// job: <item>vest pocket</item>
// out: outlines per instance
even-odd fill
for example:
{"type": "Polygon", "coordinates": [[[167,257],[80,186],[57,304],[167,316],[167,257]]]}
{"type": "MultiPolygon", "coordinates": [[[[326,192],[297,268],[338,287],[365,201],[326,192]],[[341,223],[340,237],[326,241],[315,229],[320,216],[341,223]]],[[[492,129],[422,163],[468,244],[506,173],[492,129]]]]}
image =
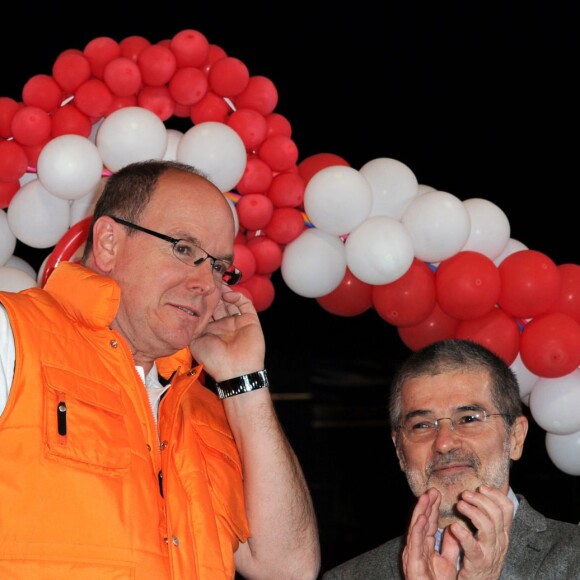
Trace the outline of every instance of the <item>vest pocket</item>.
{"type": "Polygon", "coordinates": [[[128,433],[125,423],[121,394],[113,391],[105,384],[85,376],[55,367],[44,366],[44,414],[45,446],[47,459],[59,462],[79,469],[110,476],[122,476],[128,471],[131,457],[128,433]]]}
{"type": "Polygon", "coordinates": [[[211,427],[194,423],[193,427],[201,442],[205,465],[213,499],[213,506],[220,516],[223,522],[229,529],[231,534],[243,542],[251,535],[247,525],[242,479],[242,470],[238,452],[233,438],[211,427]]]}

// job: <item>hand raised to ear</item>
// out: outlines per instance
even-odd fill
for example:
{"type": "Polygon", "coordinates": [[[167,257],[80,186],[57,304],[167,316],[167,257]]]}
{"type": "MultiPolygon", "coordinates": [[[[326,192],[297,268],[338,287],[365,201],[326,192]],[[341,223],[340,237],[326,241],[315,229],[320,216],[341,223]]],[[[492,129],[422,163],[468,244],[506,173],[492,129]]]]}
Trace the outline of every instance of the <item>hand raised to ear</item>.
{"type": "Polygon", "coordinates": [[[195,360],[204,364],[205,369],[212,378],[218,382],[265,369],[265,341],[259,318],[251,301],[243,294],[230,289],[224,285],[221,299],[213,314],[213,319],[208,325],[204,332],[193,340],[190,345],[191,352],[195,360]]]}

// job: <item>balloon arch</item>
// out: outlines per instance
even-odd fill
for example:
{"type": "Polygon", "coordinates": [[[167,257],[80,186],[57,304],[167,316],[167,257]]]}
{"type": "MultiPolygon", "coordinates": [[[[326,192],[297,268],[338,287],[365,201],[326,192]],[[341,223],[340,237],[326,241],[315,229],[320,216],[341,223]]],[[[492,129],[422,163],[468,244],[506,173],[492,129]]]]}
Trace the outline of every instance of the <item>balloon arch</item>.
{"type": "Polygon", "coordinates": [[[338,156],[326,151],[301,160],[289,120],[275,111],[279,95],[273,82],[265,76],[251,76],[247,66],[195,30],[186,29],[156,44],[138,35],[118,41],[108,37],[96,37],[81,50],[69,49],[57,56],[50,75],[36,74],[24,84],[21,101],[0,96],[0,208],[0,265],[0,289],[14,291],[42,285],[60,261],[73,259],[85,241],[94,200],[107,176],[131,162],[151,158],[179,160],[199,167],[218,185],[230,202],[236,222],[235,264],[244,274],[239,289],[251,298],[259,312],[272,306],[276,294],[270,277],[277,270],[294,293],[317,301],[323,309],[338,316],[356,316],[370,309],[396,328],[401,339],[412,351],[444,337],[467,337],[485,345],[505,359],[519,378],[522,399],[539,425],[546,431],[546,449],[555,466],[568,474],[580,476],[580,264],[555,264],[549,257],[510,237],[510,224],[503,210],[480,197],[462,201],[452,194],[418,182],[413,170],[394,158],[375,158],[357,169],[338,156]],[[17,240],[32,248],[53,248],[37,272],[14,253],[17,240]],[[168,127],[173,119],[187,125],[184,131],[168,127]]]}

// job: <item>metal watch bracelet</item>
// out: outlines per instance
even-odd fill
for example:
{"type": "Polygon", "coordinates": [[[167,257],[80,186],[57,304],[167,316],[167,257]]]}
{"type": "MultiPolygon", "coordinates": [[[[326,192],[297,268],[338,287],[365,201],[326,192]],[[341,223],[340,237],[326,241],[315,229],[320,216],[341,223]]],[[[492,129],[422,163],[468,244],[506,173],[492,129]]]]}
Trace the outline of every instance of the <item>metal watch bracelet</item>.
{"type": "Polygon", "coordinates": [[[265,369],[256,372],[240,376],[215,384],[217,394],[220,399],[224,399],[233,396],[249,392],[269,386],[267,372],[265,369]]]}

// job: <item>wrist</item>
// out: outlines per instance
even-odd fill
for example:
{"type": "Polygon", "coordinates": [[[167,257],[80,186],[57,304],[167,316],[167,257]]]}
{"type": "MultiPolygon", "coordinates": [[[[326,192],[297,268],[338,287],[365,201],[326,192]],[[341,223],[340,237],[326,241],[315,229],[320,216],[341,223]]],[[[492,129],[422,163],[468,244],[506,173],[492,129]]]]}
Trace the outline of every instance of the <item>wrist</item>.
{"type": "Polygon", "coordinates": [[[260,389],[269,387],[269,383],[266,369],[232,378],[215,384],[216,391],[220,399],[224,399],[230,397],[260,389]]]}

